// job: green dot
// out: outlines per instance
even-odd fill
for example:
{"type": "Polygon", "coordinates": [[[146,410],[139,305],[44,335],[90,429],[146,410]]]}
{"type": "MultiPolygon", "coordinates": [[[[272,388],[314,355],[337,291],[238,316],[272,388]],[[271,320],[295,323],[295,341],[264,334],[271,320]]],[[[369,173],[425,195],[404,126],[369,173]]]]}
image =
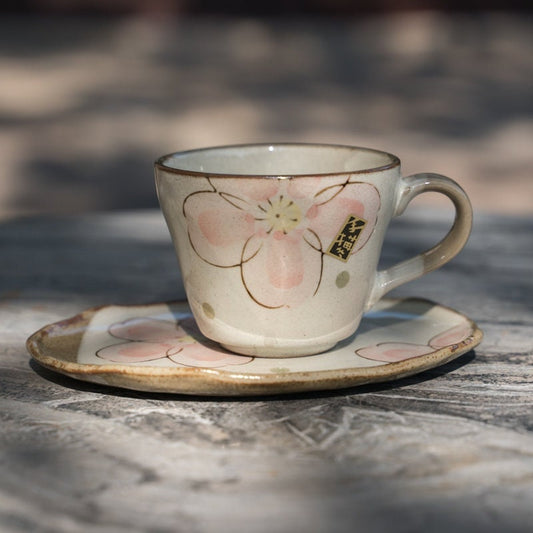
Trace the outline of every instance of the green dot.
{"type": "Polygon", "coordinates": [[[214,310],[210,304],[206,302],[205,301],[202,305],[202,309],[204,313],[207,318],[212,319],[215,317],[215,313],[214,310]]]}
{"type": "Polygon", "coordinates": [[[272,373],[279,374],[285,374],[290,372],[290,369],[285,367],[276,367],[270,369],[272,373]]]}
{"type": "Polygon", "coordinates": [[[335,282],[337,287],[340,288],[344,288],[348,283],[350,279],[350,275],[347,271],[343,271],[338,274],[338,275],[335,282]]]}

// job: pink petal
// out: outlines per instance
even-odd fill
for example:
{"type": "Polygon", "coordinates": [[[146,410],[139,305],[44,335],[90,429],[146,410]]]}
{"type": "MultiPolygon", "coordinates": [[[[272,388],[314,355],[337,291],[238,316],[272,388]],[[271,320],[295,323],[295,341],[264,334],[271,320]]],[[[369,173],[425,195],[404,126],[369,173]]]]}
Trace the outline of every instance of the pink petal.
{"type": "Polygon", "coordinates": [[[175,362],[186,366],[210,368],[220,367],[230,365],[240,365],[248,363],[252,361],[252,357],[238,355],[230,353],[216,347],[212,348],[203,344],[195,342],[184,346],[182,351],[177,354],[168,357],[175,362]]]}
{"type": "Polygon", "coordinates": [[[460,343],[472,334],[472,326],[466,321],[456,326],[451,328],[440,334],[433,337],[428,344],[434,348],[441,348],[460,343]]]}
{"type": "Polygon", "coordinates": [[[127,340],[154,342],[180,338],[187,334],[173,322],[149,318],[141,317],[129,319],[119,323],[112,324],[109,328],[109,333],[115,337],[127,340]]]}
{"type": "Polygon", "coordinates": [[[274,178],[270,179],[258,178],[249,178],[244,182],[244,177],[240,178],[211,178],[210,181],[218,192],[244,199],[249,203],[254,204],[264,201],[276,195],[279,190],[279,180],[274,178]]]}
{"type": "Polygon", "coordinates": [[[422,345],[406,343],[397,343],[389,342],[367,347],[356,350],[356,354],[364,358],[377,361],[386,362],[397,362],[427,354],[433,352],[432,348],[426,345],[422,345]]]}
{"type": "Polygon", "coordinates": [[[266,268],[270,284],[277,289],[290,289],[301,284],[304,277],[304,267],[302,255],[300,248],[301,235],[295,235],[296,231],[287,236],[281,232],[277,231],[272,236],[272,240],[270,243],[270,252],[266,258],[266,268]]]}
{"type": "Polygon", "coordinates": [[[165,358],[167,350],[173,346],[171,344],[140,342],[127,342],[110,346],[99,350],[96,354],[98,357],[118,363],[131,363],[151,361],[159,359],[165,358]]]}
{"type": "Polygon", "coordinates": [[[303,232],[295,230],[286,235],[282,233],[270,234],[267,239],[263,239],[263,244],[252,258],[242,265],[243,282],[247,291],[256,302],[266,307],[296,306],[314,294],[320,281],[322,266],[322,254],[303,239],[303,232]]]}
{"type": "MultiPolygon", "coordinates": [[[[241,207],[246,205],[240,198],[238,204],[237,199],[228,197],[224,198],[217,193],[211,192],[202,192],[190,195],[185,201],[184,206],[190,239],[195,250],[202,259],[217,266],[228,266],[240,264],[243,247],[247,239],[253,234],[255,222],[254,217],[241,207]]],[[[249,205],[250,212],[255,206],[249,205]]]]}
{"type": "Polygon", "coordinates": [[[354,215],[367,221],[353,249],[352,254],[362,248],[372,234],[377,219],[377,215],[380,207],[380,197],[378,191],[373,185],[365,183],[349,183],[335,196],[323,204],[317,204],[310,209],[307,214],[309,228],[317,233],[326,249],[343,227],[349,215],[354,215]]]}

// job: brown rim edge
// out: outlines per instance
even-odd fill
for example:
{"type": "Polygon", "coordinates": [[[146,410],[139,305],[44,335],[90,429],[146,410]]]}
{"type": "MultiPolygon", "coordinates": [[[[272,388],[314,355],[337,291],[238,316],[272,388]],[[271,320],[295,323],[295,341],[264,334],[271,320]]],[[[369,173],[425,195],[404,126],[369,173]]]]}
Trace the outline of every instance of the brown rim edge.
{"type": "Polygon", "coordinates": [[[214,146],[169,153],[162,156],[155,160],[154,165],[157,168],[169,173],[194,177],[233,178],[270,178],[268,179],[319,177],[346,175],[350,174],[361,175],[388,170],[400,166],[401,162],[399,158],[395,155],[385,151],[371,148],[338,144],[318,143],[301,143],[279,142],[277,143],[256,143],[214,146]],[[319,173],[299,174],[280,174],[276,175],[260,174],[213,173],[179,169],[165,165],[164,161],[176,155],[195,153],[232,148],[261,147],[267,146],[294,147],[300,146],[305,147],[325,147],[349,149],[353,149],[385,155],[391,159],[390,163],[375,168],[349,171],[319,173]]]}

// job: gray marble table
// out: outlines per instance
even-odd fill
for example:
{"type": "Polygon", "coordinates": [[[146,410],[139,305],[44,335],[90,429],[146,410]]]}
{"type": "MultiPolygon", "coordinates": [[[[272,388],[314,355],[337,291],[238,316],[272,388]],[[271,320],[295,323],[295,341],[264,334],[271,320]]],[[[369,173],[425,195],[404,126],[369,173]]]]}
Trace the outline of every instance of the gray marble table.
{"type": "MultiPolygon", "coordinates": [[[[476,349],[443,366],[400,381],[331,392],[285,396],[228,399],[142,393],[84,383],[53,373],[32,362],[24,346],[27,337],[45,324],[65,318],[91,306],[109,303],[141,303],[183,298],[176,260],[160,213],[152,210],[62,218],[20,219],[0,224],[0,532],[296,532],[380,532],[447,531],[520,532],[533,531],[533,339],[533,219],[478,215],[467,248],[448,266],[396,291],[395,296],[422,296],[454,308],[472,317],[485,332],[484,341],[476,349]]],[[[385,265],[424,249],[445,233],[451,219],[448,212],[412,208],[390,227],[382,259],[385,265]]]]}

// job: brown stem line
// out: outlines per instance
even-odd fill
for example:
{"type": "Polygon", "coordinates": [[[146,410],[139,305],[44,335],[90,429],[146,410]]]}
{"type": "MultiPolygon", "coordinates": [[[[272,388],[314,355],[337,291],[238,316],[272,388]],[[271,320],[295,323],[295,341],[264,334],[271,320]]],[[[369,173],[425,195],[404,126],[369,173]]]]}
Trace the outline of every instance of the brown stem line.
{"type": "Polygon", "coordinates": [[[315,204],[316,205],[320,206],[325,204],[329,202],[334,199],[337,195],[341,193],[344,188],[346,184],[346,183],[342,184],[339,184],[333,185],[326,187],[315,194],[315,198],[326,191],[334,188],[339,187],[339,189],[333,196],[326,200],[322,202],[315,204]]]}
{"type": "Polygon", "coordinates": [[[320,253],[320,272],[319,277],[316,288],[313,294],[314,297],[319,289],[323,275],[324,261],[324,253],[322,245],[320,238],[317,233],[309,228],[306,229],[315,236],[319,243],[320,249],[316,247],[303,236],[304,241],[312,248],[320,253]]]}
{"type": "Polygon", "coordinates": [[[324,262],[324,254],[325,253],[321,252],[320,259],[320,272],[319,277],[316,288],[313,294],[314,297],[317,293],[320,287],[323,274],[324,262]]]}
{"type": "Polygon", "coordinates": [[[178,364],[176,362],[169,358],[171,357],[169,356],[173,356],[178,354],[182,352],[183,351],[183,347],[180,347],[180,349],[174,353],[169,353],[172,349],[173,348],[169,348],[165,353],[165,358],[166,358],[173,362],[174,364],[178,364]]]}
{"type": "Polygon", "coordinates": [[[241,260],[240,265],[244,264],[248,262],[256,256],[262,248],[263,244],[258,248],[256,252],[249,257],[248,259],[244,260],[244,252],[248,243],[252,239],[254,235],[253,235],[249,237],[248,238],[243,246],[241,253],[241,260]]]}
{"type": "Polygon", "coordinates": [[[261,249],[263,245],[262,244],[254,254],[248,259],[244,260],[244,253],[246,246],[252,237],[249,237],[246,242],[243,248],[241,255],[240,274],[242,283],[246,291],[251,299],[258,305],[267,309],[278,309],[284,306],[283,305],[275,306],[269,306],[261,302],[254,297],[246,283],[244,276],[242,265],[254,258],[258,254],[261,249]]]}
{"type": "Polygon", "coordinates": [[[306,243],[311,247],[316,250],[323,253],[323,249],[322,244],[320,238],[317,233],[313,230],[309,228],[306,229],[315,236],[320,246],[318,248],[306,239],[305,235],[303,235],[303,238],[306,243]]]}
{"type": "Polygon", "coordinates": [[[184,217],[187,217],[185,207],[186,204],[190,198],[198,194],[205,193],[214,193],[218,192],[216,190],[209,180],[209,178],[207,178],[207,180],[213,189],[214,190],[201,190],[195,191],[186,196],[182,204],[182,213],[184,217]]]}
{"type": "Polygon", "coordinates": [[[246,201],[237,196],[229,193],[222,192],[218,192],[218,193],[220,197],[231,205],[240,210],[244,210],[242,207],[237,204],[233,202],[232,202],[230,198],[233,198],[244,202],[246,201]]]}

